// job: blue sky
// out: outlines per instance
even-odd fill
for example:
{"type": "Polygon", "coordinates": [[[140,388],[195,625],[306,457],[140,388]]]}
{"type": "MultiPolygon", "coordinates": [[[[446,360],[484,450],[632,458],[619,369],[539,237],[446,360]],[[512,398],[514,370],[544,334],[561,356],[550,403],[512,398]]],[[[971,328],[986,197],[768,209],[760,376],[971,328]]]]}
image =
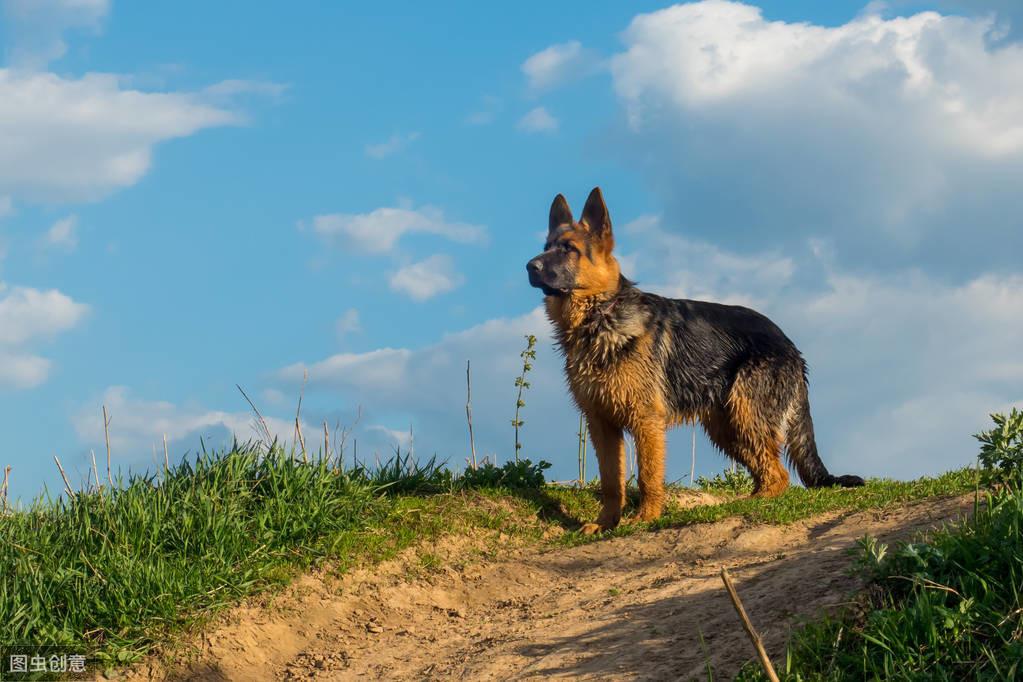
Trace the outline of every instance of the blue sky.
{"type": "MultiPolygon", "coordinates": [[[[988,413],[1023,401],[1023,289],[1020,184],[1023,172],[1023,50],[1017,40],[1021,14],[1007,2],[850,2],[526,3],[507,13],[485,3],[400,3],[352,8],[339,3],[122,3],[103,0],[4,0],[0,26],[0,395],[13,497],[61,487],[51,456],[58,454],[76,482],[87,472],[90,448],[103,453],[101,406],[110,409],[115,466],[146,469],[165,433],[174,455],[254,434],[239,383],[287,439],[304,371],[310,374],[302,416],[307,430],[354,423],[361,456],[387,455],[412,432],[415,451],[460,465],[465,458],[464,362],[473,360],[477,447],[502,461],[511,455],[514,385],[524,333],[542,337],[524,417],[524,455],[553,461],[558,479],[574,475],[577,417],[568,399],[536,291],[527,286],[523,263],[540,249],[550,198],[562,191],[577,210],[594,184],[605,189],[625,273],[659,293],[750,304],[772,316],[803,349],[811,368],[811,396],[822,454],[832,469],[871,475],[916,476],[971,462],[988,413]]],[[[670,438],[669,477],[688,470],[688,430],[670,438]]],[[[698,470],[717,471],[725,461],[699,439],[698,470]]]]}

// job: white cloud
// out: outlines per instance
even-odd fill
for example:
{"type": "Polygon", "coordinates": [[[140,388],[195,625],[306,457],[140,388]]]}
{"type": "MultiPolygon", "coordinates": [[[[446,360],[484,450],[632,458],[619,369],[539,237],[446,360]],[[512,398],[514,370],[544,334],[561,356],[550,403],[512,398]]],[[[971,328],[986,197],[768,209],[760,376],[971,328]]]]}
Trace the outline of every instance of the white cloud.
{"type": "Polygon", "coordinates": [[[0,299],[0,345],[18,345],[39,338],[50,338],[73,327],[84,317],[88,310],[88,306],[75,302],[64,294],[56,290],[43,291],[25,287],[15,287],[5,291],[0,299]]]}
{"type": "Polygon", "coordinates": [[[40,385],[47,379],[52,362],[27,351],[22,347],[31,342],[48,340],[76,326],[88,312],[88,306],[76,302],[61,292],[54,290],[44,291],[23,287],[8,288],[0,282],[0,387],[19,388],[30,388],[40,385]]]}
{"type": "Polygon", "coordinates": [[[371,385],[383,388],[400,384],[403,380],[411,351],[404,349],[383,348],[364,353],[345,353],[337,354],[308,366],[302,363],[294,364],[283,369],[276,374],[279,379],[292,384],[300,385],[307,374],[310,385],[364,386],[371,385]]]}
{"type": "Polygon", "coordinates": [[[765,20],[757,7],[721,0],[704,0],[637,16],[623,34],[625,49],[611,59],[614,88],[627,113],[628,128],[616,151],[643,168],[671,216],[686,216],[689,233],[720,240],[723,233],[756,249],[828,233],[846,259],[902,267],[919,260],[920,253],[961,274],[1023,249],[1023,233],[1018,229],[1016,178],[1023,174],[1023,95],[1018,76],[1023,70],[1023,47],[1017,44],[991,45],[992,19],[945,16],[932,12],[889,19],[868,12],[843,25],[833,27],[765,20]],[[992,255],[988,240],[1003,246],[992,255]]]}
{"type": "Polygon", "coordinates": [[[405,294],[417,301],[423,301],[456,288],[464,282],[464,277],[455,271],[452,259],[447,255],[437,254],[401,268],[390,277],[389,282],[392,290],[405,294]]]}
{"type": "Polygon", "coordinates": [[[49,375],[51,364],[49,360],[35,355],[6,351],[0,346],[0,387],[19,389],[33,388],[45,382],[49,375]]]}
{"type": "Polygon", "coordinates": [[[405,134],[400,134],[396,133],[392,135],[385,141],[381,143],[366,145],[365,150],[366,155],[375,159],[382,159],[395,154],[403,150],[420,137],[418,131],[405,134]]]}
{"type": "Polygon", "coordinates": [[[724,250],[708,242],[686,238],[663,229],[661,216],[645,215],[627,223],[617,232],[628,236],[638,247],[633,253],[617,256],[626,276],[645,281],[644,288],[670,297],[707,298],[727,303],[754,306],[759,303],[757,296],[762,292],[775,292],[790,282],[796,268],[792,258],[775,253],[738,254],[724,250]],[[656,279],[647,282],[648,276],[656,279]]]}
{"type": "Polygon", "coordinates": [[[52,247],[57,247],[69,251],[73,250],[77,247],[78,241],[77,228],[78,220],[76,215],[70,215],[56,221],[49,229],[46,233],[44,239],[45,244],[52,247]]]}
{"type": "MultiPolygon", "coordinates": [[[[72,418],[72,423],[80,440],[85,445],[98,447],[104,443],[102,407],[106,406],[110,421],[109,431],[112,450],[116,459],[144,461],[153,443],[161,443],[164,436],[177,445],[185,443],[194,450],[198,448],[200,436],[205,439],[208,447],[222,447],[230,445],[231,436],[236,436],[239,441],[259,440],[261,431],[252,412],[228,412],[208,409],[197,405],[178,405],[169,401],[149,400],[136,397],[126,386],[110,386],[95,402],[81,408],[72,418]]],[[[264,413],[264,418],[272,435],[277,437],[279,444],[287,448],[294,439],[294,420],[275,418],[264,413]]],[[[309,425],[303,423],[303,432],[311,433],[309,425]]],[[[172,452],[181,455],[180,447],[174,447],[172,452]]]]}
{"type": "Polygon", "coordinates": [[[312,221],[313,230],[323,237],[344,239],[366,252],[382,253],[392,250],[403,235],[415,233],[438,235],[457,242],[465,243],[482,242],[485,238],[486,232],[484,226],[466,223],[448,222],[438,207],[424,206],[418,209],[404,208],[379,208],[364,214],[346,214],[338,213],[315,216],[312,221]]]}
{"type": "Polygon", "coordinates": [[[9,58],[11,63],[19,68],[32,69],[43,67],[48,63],[63,56],[68,49],[62,35],[69,29],[83,29],[98,33],[110,8],[110,0],[3,0],[4,15],[10,25],[8,32],[10,37],[9,58]]]}
{"type": "Polygon", "coordinates": [[[537,92],[560,86],[571,80],[590,74],[600,67],[600,59],[593,51],[585,49],[578,40],[556,44],[532,55],[523,63],[521,68],[527,79],[528,86],[532,91],[537,92]]]}
{"type": "Polygon", "coordinates": [[[485,96],[482,100],[481,107],[469,113],[465,119],[467,124],[480,126],[488,125],[494,121],[502,108],[502,102],[499,98],[492,96],[485,96]]]}
{"type": "Polygon", "coordinates": [[[335,322],[335,332],[338,338],[342,339],[351,334],[358,333],[362,331],[360,316],[358,309],[350,308],[343,313],[335,322]]]}
{"type": "Polygon", "coordinates": [[[398,446],[407,451],[412,443],[412,433],[408,430],[391,429],[380,425],[371,425],[367,427],[367,431],[374,431],[381,434],[394,445],[398,446]]]}
{"type": "Polygon", "coordinates": [[[8,142],[0,147],[0,195],[35,201],[73,201],[96,200],[116,190],[136,183],[150,168],[154,147],[163,141],[191,135],[205,128],[242,123],[244,117],[223,105],[223,92],[215,98],[201,93],[177,92],[147,92],[125,88],[125,80],[117,75],[93,73],[76,78],[49,74],[0,69],[0,137],[8,142]]]}
{"type": "Polygon", "coordinates": [[[287,401],[287,396],[282,391],[272,388],[266,388],[260,392],[261,397],[265,402],[275,406],[279,406],[283,404],[287,401]]]}
{"type": "Polygon", "coordinates": [[[234,98],[245,95],[265,96],[274,99],[281,98],[288,89],[288,85],[280,83],[269,81],[238,79],[227,79],[206,87],[201,91],[205,98],[211,100],[218,100],[229,104],[234,98]]]}
{"type": "Polygon", "coordinates": [[[520,130],[531,133],[548,133],[555,132],[559,126],[558,120],[549,113],[544,107],[540,106],[533,109],[526,113],[519,121],[517,126],[520,130]]]}

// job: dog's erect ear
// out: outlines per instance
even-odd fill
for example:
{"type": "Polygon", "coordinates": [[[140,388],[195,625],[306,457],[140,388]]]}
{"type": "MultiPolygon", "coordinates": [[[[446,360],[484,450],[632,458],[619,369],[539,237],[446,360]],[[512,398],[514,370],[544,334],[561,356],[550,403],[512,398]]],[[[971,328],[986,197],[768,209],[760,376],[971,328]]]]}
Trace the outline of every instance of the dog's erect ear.
{"type": "Polygon", "coordinates": [[[564,196],[559,193],[555,198],[551,206],[549,218],[549,232],[563,224],[571,224],[573,221],[571,210],[564,196]]]}
{"type": "Polygon", "coordinates": [[[590,194],[583,209],[582,220],[594,236],[603,239],[612,239],[611,221],[608,210],[599,187],[594,187],[590,194]]]}

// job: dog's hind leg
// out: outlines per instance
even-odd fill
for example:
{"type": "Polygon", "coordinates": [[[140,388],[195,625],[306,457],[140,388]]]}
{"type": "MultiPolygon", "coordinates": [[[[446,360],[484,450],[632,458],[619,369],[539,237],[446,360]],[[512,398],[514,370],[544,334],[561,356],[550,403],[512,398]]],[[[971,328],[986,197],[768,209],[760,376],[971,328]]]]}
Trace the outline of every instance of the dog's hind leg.
{"type": "Polygon", "coordinates": [[[734,431],[733,456],[747,466],[754,480],[754,497],[774,497],[785,491],[789,484],[789,475],[781,459],[783,436],[779,430],[781,419],[781,409],[771,390],[771,377],[767,371],[754,369],[739,373],[730,391],[726,407],[729,421],[734,431]]]}
{"type": "Polygon", "coordinates": [[[779,494],[788,486],[788,474],[782,465],[778,455],[771,457],[769,448],[760,448],[747,436],[739,431],[732,422],[732,416],[722,408],[706,412],[700,419],[710,440],[727,456],[747,468],[755,480],[754,495],[767,497],[779,494]]]}
{"type": "Polygon", "coordinates": [[[625,502],[625,455],[623,431],[600,416],[587,415],[587,423],[594,446],[599,467],[602,498],[602,509],[595,523],[585,523],[581,529],[584,534],[591,534],[615,528],[620,522],[625,502]]]}

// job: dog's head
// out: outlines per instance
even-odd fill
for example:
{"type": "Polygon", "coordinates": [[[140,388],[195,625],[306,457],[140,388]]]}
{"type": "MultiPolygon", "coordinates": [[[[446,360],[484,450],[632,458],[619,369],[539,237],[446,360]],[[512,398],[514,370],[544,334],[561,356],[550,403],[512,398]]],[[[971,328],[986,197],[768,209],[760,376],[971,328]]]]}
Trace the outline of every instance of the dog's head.
{"type": "Polygon", "coordinates": [[[539,288],[548,296],[589,296],[614,291],[618,288],[620,279],[619,265],[612,254],[614,243],[610,217],[600,189],[596,186],[587,199],[580,221],[575,222],[565,197],[558,193],[550,208],[549,229],[543,252],[526,263],[531,286],[539,288]]]}

